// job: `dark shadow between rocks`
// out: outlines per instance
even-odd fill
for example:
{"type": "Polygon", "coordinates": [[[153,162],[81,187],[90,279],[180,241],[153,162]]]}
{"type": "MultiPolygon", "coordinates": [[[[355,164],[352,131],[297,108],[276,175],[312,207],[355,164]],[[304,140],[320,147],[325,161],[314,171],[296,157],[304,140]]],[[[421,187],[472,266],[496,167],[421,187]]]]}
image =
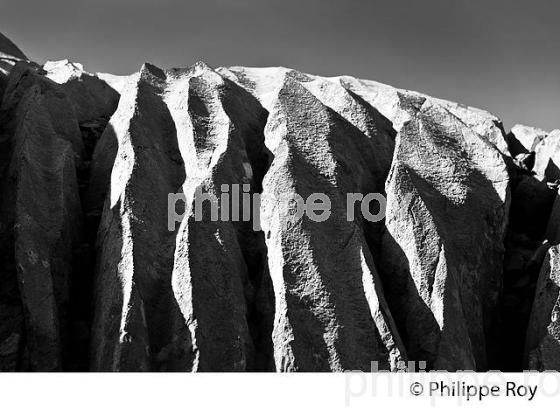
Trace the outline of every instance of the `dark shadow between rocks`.
{"type": "Polygon", "coordinates": [[[549,159],[547,166],[545,170],[545,180],[549,182],[553,182],[560,179],[560,169],[555,163],[552,159],[549,159]]]}

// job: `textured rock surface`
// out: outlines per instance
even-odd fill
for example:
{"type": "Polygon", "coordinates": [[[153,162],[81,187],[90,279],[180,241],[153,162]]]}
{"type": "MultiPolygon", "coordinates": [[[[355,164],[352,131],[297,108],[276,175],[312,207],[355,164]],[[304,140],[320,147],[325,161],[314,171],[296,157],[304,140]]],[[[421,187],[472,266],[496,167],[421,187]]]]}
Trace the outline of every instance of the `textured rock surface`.
{"type": "MultiPolygon", "coordinates": [[[[144,66],[135,85],[127,89],[111,124],[117,139],[117,153],[99,237],[100,256],[96,297],[99,301],[94,328],[94,369],[133,370],[247,370],[255,367],[257,358],[247,319],[249,302],[255,296],[246,258],[256,258],[259,250],[256,235],[243,224],[206,220],[195,222],[192,206],[198,187],[218,195],[221,184],[244,183],[258,187],[253,170],[266,161],[262,136],[266,113],[249,110],[250,106],[224,108],[224,98],[235,99],[237,86],[228,84],[210,68],[200,64],[188,70],[164,72],[152,66],[144,66]],[[184,191],[187,204],[183,223],[174,233],[167,230],[167,194],[184,191]],[[253,168],[250,161],[259,161],[253,168]]],[[[114,134],[104,134],[102,138],[112,138],[114,134]]]]}
{"type": "Polygon", "coordinates": [[[530,318],[526,336],[525,353],[525,366],[532,370],[551,370],[560,371],[560,201],[557,197],[553,208],[546,235],[552,246],[547,252],[539,274],[530,318]]]}
{"type": "Polygon", "coordinates": [[[12,72],[1,109],[2,119],[1,141],[2,163],[1,171],[2,277],[0,336],[0,369],[58,370],[63,368],[63,356],[68,350],[68,306],[70,298],[70,279],[72,272],[73,249],[80,239],[82,221],[75,169],[75,159],[80,157],[83,145],[71,106],[53,83],[38,74],[25,63],[19,63],[12,72]]]}
{"type": "Polygon", "coordinates": [[[387,230],[383,242],[383,262],[387,297],[400,329],[410,357],[415,360],[425,360],[430,368],[487,370],[496,356],[495,333],[498,322],[497,308],[501,292],[503,248],[509,201],[508,175],[506,165],[498,150],[483,136],[476,133],[441,105],[427,101],[410,112],[411,120],[406,123],[397,137],[397,145],[390,176],[387,183],[387,230]]]}
{"type": "Polygon", "coordinates": [[[549,132],[544,131],[540,129],[521,125],[517,125],[513,127],[509,136],[510,140],[510,145],[513,145],[512,153],[515,154],[535,151],[535,162],[533,170],[539,180],[554,181],[560,179],[560,130],[556,130],[549,132]]]}
{"type": "MultiPolygon", "coordinates": [[[[379,362],[380,368],[396,368],[397,360],[405,360],[406,356],[383,294],[381,282],[367,243],[364,223],[346,221],[346,194],[377,192],[388,171],[382,167],[389,163],[387,156],[392,143],[388,135],[372,130],[366,135],[322,103],[300,83],[287,76],[271,111],[265,132],[267,145],[275,157],[264,181],[263,228],[266,232],[270,272],[275,288],[276,312],[273,334],[276,369],[284,371],[369,370],[373,360],[379,362]],[[331,200],[331,214],[327,221],[321,222],[290,216],[288,205],[296,193],[306,199],[315,192],[325,193],[331,200]],[[384,143],[387,150],[375,149],[384,143]]],[[[358,104],[342,87],[335,88],[330,95],[335,103],[345,98],[347,105],[358,104]]],[[[375,124],[375,119],[370,117],[371,125],[375,124]]]]}
{"type": "Polygon", "coordinates": [[[394,129],[398,132],[405,122],[410,119],[410,106],[426,100],[433,104],[440,105],[457,117],[466,125],[495,145],[502,152],[507,152],[507,144],[503,134],[501,121],[493,115],[483,110],[431,97],[417,92],[399,89],[373,81],[358,79],[347,76],[325,78],[302,73],[281,67],[275,68],[256,68],[233,67],[217,69],[220,73],[237,82],[255,95],[261,102],[265,108],[269,109],[274,97],[282,83],[282,79],[286,76],[291,76],[307,82],[314,80],[324,83],[339,84],[354,95],[360,97],[368,104],[392,122],[394,129]]]}
{"type": "MultiPolygon", "coordinates": [[[[31,62],[10,42],[0,37],[0,343],[0,370],[189,371],[327,371],[397,369],[407,360],[426,362],[427,369],[558,369],[560,359],[558,319],[559,206],[555,169],[558,133],[517,126],[507,136],[499,119],[484,111],[375,82],[346,76],[325,78],[285,68],[211,68],[200,62],[184,69],[163,70],[147,63],[130,77],[87,73],[80,64],[64,60],[38,65],[31,62]],[[348,201],[348,194],[365,196],[376,192],[386,196],[386,218],[374,222],[364,217],[360,202],[348,201]],[[326,194],[331,212],[315,218],[297,212],[298,197],[307,202],[312,194],[326,194]],[[236,207],[222,196],[226,187],[233,196],[234,186],[251,200],[236,207]],[[183,216],[168,228],[171,211],[183,216]]],[[[374,200],[370,212],[381,210],[374,200]]]]}
{"type": "MultiPolygon", "coordinates": [[[[74,98],[60,85],[48,78],[36,64],[19,61],[10,71],[0,111],[0,123],[1,159],[0,163],[1,199],[1,265],[2,289],[0,296],[0,370],[48,370],[73,369],[80,360],[75,356],[88,342],[86,320],[88,307],[75,302],[88,294],[79,288],[87,269],[80,269],[76,260],[83,259],[84,229],[79,186],[80,172],[87,168],[87,154],[84,143],[85,136],[81,130],[76,112],[82,101],[74,98]]],[[[111,109],[97,107],[109,117],[112,113],[111,109]]]]}
{"type": "Polygon", "coordinates": [[[560,309],[560,251],[558,245],[551,248],[546,257],[538,280],[533,308],[527,331],[526,352],[526,365],[528,369],[541,371],[546,370],[560,371],[560,325],[559,321],[560,309]]]}
{"type": "Polygon", "coordinates": [[[73,103],[77,118],[80,124],[87,124],[88,120],[99,118],[106,118],[114,112],[117,106],[119,99],[119,93],[115,90],[106,82],[95,75],[90,74],[86,72],[81,64],[69,62],[68,60],[63,60],[44,63],[43,68],[46,72],[45,76],[62,85],[62,88],[73,103]]]}

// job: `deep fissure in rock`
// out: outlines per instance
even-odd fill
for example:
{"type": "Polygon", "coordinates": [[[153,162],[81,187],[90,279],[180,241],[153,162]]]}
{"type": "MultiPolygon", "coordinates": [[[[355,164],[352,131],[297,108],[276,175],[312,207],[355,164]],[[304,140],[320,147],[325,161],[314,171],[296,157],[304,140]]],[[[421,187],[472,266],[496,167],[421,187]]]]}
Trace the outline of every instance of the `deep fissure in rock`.
{"type": "Polygon", "coordinates": [[[65,369],[69,371],[85,371],[89,369],[90,355],[91,330],[94,308],[93,304],[94,274],[96,263],[96,240],[101,217],[98,213],[90,212],[87,202],[87,192],[90,184],[91,172],[91,163],[95,147],[108,124],[109,118],[101,117],[79,124],[85,149],[83,161],[77,165],[76,171],[78,180],[79,195],[82,207],[83,226],[84,232],[82,244],[74,249],[73,256],[73,274],[70,282],[69,323],[70,342],[64,358],[65,369]]]}
{"type": "Polygon", "coordinates": [[[531,170],[534,163],[534,155],[519,147],[510,144],[510,150],[514,159],[508,161],[512,193],[508,228],[504,244],[505,248],[503,294],[500,314],[502,319],[500,335],[499,371],[521,371],[527,368],[525,349],[529,320],[533,306],[536,286],[544,259],[552,244],[546,233],[554,202],[558,194],[556,184],[550,184],[546,179],[539,181],[531,170]]]}

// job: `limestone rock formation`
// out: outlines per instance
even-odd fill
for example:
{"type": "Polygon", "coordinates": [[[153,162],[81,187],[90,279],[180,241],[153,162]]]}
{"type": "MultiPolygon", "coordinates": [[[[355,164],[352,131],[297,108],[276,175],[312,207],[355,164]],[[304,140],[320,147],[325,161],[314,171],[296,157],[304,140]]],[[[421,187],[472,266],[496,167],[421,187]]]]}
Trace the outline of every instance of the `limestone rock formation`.
{"type": "Polygon", "coordinates": [[[185,371],[293,371],[398,370],[410,360],[428,370],[558,369],[560,340],[558,327],[560,214],[555,167],[559,133],[517,126],[507,135],[499,119],[485,111],[351,76],[321,77],[285,68],[210,67],[200,62],[182,69],[162,69],[147,63],[132,75],[89,74],[82,65],[65,60],[39,65],[28,60],[8,39],[0,40],[0,370],[185,371]]]}

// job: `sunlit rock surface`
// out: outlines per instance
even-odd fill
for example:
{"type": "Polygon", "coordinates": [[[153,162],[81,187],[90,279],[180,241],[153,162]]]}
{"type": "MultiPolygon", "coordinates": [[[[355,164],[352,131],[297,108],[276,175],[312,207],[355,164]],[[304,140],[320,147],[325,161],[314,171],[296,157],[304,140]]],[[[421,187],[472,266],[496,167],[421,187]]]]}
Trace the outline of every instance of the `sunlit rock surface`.
{"type": "Polygon", "coordinates": [[[0,244],[0,370],[187,371],[296,371],[397,370],[413,360],[417,369],[467,370],[558,369],[558,230],[556,157],[558,133],[517,126],[507,135],[499,119],[486,111],[351,76],[321,77],[286,68],[209,67],[201,62],[182,69],[162,69],[147,63],[132,75],[89,74],[81,64],[65,60],[34,64],[8,40],[0,36],[0,244]],[[297,212],[298,200],[316,199],[315,194],[325,194],[330,206],[313,215],[297,212]],[[250,199],[236,208],[234,190],[250,199]],[[378,198],[361,207],[362,197],[378,198]]]}

